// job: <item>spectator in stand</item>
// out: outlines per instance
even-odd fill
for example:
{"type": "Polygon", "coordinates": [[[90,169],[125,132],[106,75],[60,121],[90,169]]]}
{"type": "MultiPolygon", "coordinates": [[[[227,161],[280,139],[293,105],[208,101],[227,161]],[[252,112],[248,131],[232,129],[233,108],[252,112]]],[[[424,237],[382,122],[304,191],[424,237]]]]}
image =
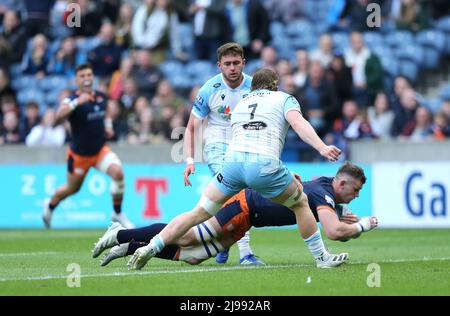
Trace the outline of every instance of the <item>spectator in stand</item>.
{"type": "MultiPolygon", "coordinates": [[[[73,35],[76,37],[80,37],[82,38],[94,36],[98,33],[101,27],[103,20],[103,16],[99,5],[97,1],[85,0],[76,0],[76,2],[80,8],[80,27],[73,27],[73,35]]],[[[65,17],[65,21],[70,13],[70,12],[66,11],[65,17]]]]}
{"type": "Polygon", "coordinates": [[[350,124],[344,132],[344,137],[347,139],[372,139],[377,137],[372,128],[369,121],[366,108],[361,109],[356,117],[350,124]]]}
{"type": "Polygon", "coordinates": [[[75,69],[77,65],[87,62],[86,61],[87,56],[84,53],[80,52],[76,46],[75,39],[72,37],[67,37],[63,39],[63,40],[58,50],[55,55],[51,57],[48,67],[48,73],[63,75],[67,77],[71,77],[75,76],[75,69]]]}
{"type": "Polygon", "coordinates": [[[216,52],[222,42],[230,40],[229,27],[225,12],[227,0],[193,0],[189,10],[190,14],[193,16],[194,38],[194,45],[195,59],[208,60],[214,63],[217,61],[217,57],[216,52]]]}
{"type": "Polygon", "coordinates": [[[49,29],[50,12],[56,0],[38,0],[40,1],[32,0],[23,0],[26,10],[26,19],[25,23],[27,38],[33,37],[37,34],[42,33],[50,36],[49,29]]]}
{"type": "Polygon", "coordinates": [[[135,64],[131,72],[131,77],[136,81],[138,88],[139,95],[145,95],[149,99],[153,98],[158,84],[164,77],[162,73],[159,69],[154,63],[152,53],[146,50],[142,49],[137,52],[135,64]]]}
{"type": "Polygon", "coordinates": [[[352,99],[353,95],[352,90],[353,85],[352,72],[351,68],[347,67],[344,59],[342,55],[335,55],[332,59],[329,68],[327,72],[327,77],[334,87],[340,109],[342,109],[342,105],[345,100],[352,99]]]}
{"type": "Polygon", "coordinates": [[[16,112],[17,115],[19,112],[19,107],[14,96],[12,95],[6,95],[2,97],[1,102],[0,122],[2,121],[5,114],[10,111],[16,112]]]}
{"type": "Polygon", "coordinates": [[[100,44],[98,46],[88,53],[88,62],[92,65],[94,73],[101,78],[110,77],[114,71],[119,68],[120,61],[122,53],[122,48],[115,43],[115,32],[114,25],[109,22],[102,23],[102,25],[98,36],[100,40],[100,44]]]}
{"type": "Polygon", "coordinates": [[[450,120],[446,113],[442,111],[440,111],[435,114],[433,119],[433,123],[431,127],[430,133],[434,139],[440,140],[444,140],[446,138],[450,137],[450,120]]]}
{"type": "Polygon", "coordinates": [[[168,80],[162,80],[158,85],[156,93],[154,97],[151,101],[151,106],[155,120],[162,120],[163,124],[168,122],[167,118],[163,118],[162,115],[163,111],[169,112],[173,114],[184,107],[185,101],[174,93],[172,86],[168,80]]]}
{"type": "Polygon", "coordinates": [[[18,14],[15,11],[9,10],[4,13],[2,28],[0,32],[0,67],[7,67],[13,63],[20,62],[25,50],[26,44],[26,31],[20,22],[18,14]]]}
{"type": "Polygon", "coordinates": [[[415,32],[424,29],[428,27],[428,21],[430,13],[428,9],[428,5],[424,4],[422,1],[412,0],[392,0],[391,13],[391,17],[395,22],[397,29],[410,31],[415,32]]]}
{"type": "Polygon", "coordinates": [[[25,112],[22,118],[21,117],[19,128],[21,140],[25,141],[26,138],[29,134],[33,127],[38,126],[41,120],[39,105],[35,102],[30,102],[25,105],[25,112]]]}
{"type": "Polygon", "coordinates": [[[356,120],[360,114],[359,105],[353,100],[346,100],[343,105],[342,112],[342,117],[337,118],[334,122],[333,127],[333,133],[339,138],[348,139],[353,137],[353,134],[351,132],[355,130],[355,126],[359,126],[359,121],[356,120]],[[350,130],[350,135],[349,133],[350,130]]]}
{"type": "Polygon", "coordinates": [[[369,122],[372,127],[374,134],[381,139],[385,140],[391,138],[391,134],[390,133],[394,118],[394,112],[390,108],[389,101],[386,94],[382,92],[379,92],[376,97],[374,106],[368,107],[368,116],[369,122]]]}
{"type": "Polygon", "coordinates": [[[340,25],[348,28],[348,30],[361,32],[366,31],[373,31],[373,28],[367,23],[367,19],[370,12],[367,11],[368,5],[372,3],[381,6],[381,18],[383,19],[386,15],[389,9],[386,4],[384,0],[346,0],[345,5],[341,13],[340,17],[340,25]]]}
{"type": "Polygon", "coordinates": [[[128,128],[127,121],[123,118],[122,107],[119,101],[110,99],[108,101],[108,108],[107,106],[108,115],[112,120],[114,134],[110,141],[116,142],[120,142],[126,140],[128,132],[128,128]]]}
{"type": "Polygon", "coordinates": [[[167,51],[170,49],[174,56],[182,60],[186,60],[186,55],[182,52],[181,43],[179,36],[179,25],[178,16],[174,10],[170,6],[169,0],[145,0],[143,4],[138,8],[133,18],[132,25],[132,33],[134,44],[138,48],[150,50],[152,52],[154,63],[158,65],[165,60],[167,51]]]}
{"type": "Polygon", "coordinates": [[[23,73],[26,74],[35,75],[39,79],[43,78],[47,72],[47,68],[50,58],[50,53],[48,47],[48,41],[46,37],[42,34],[38,34],[33,38],[31,50],[25,54],[23,58],[22,65],[23,73]]]}
{"type": "Polygon", "coordinates": [[[340,115],[335,92],[332,85],[325,76],[324,70],[320,62],[312,61],[310,64],[309,73],[304,86],[300,91],[300,100],[302,100],[302,111],[319,135],[323,135],[329,128],[330,123],[337,117],[340,115]]]}
{"type": "Polygon", "coordinates": [[[407,122],[407,123],[404,127],[402,132],[400,136],[402,138],[408,139],[412,141],[422,141],[428,139],[432,129],[432,116],[429,110],[425,107],[419,106],[415,112],[414,119],[407,122]]]}
{"type": "Polygon", "coordinates": [[[294,82],[297,88],[301,89],[304,85],[309,71],[309,56],[308,51],[301,49],[296,52],[296,67],[293,74],[294,82]]]}
{"type": "Polygon", "coordinates": [[[54,126],[55,120],[55,111],[48,107],[44,114],[40,123],[32,128],[30,132],[27,136],[25,140],[26,145],[30,147],[39,146],[46,146],[50,147],[63,145],[66,137],[64,128],[62,125],[54,126]]]}
{"type": "Polygon", "coordinates": [[[259,0],[229,0],[227,4],[226,11],[232,31],[232,40],[240,44],[244,50],[244,55],[249,60],[259,58],[263,47],[267,45],[271,40],[271,36],[269,28],[270,22],[268,13],[259,0]]]}
{"type": "Polygon", "coordinates": [[[295,20],[302,18],[307,18],[305,10],[305,0],[269,0],[267,6],[267,11],[269,12],[270,20],[280,22],[286,25],[295,20]]]}
{"type": "Polygon", "coordinates": [[[14,91],[11,86],[10,77],[7,70],[4,68],[0,68],[0,100],[2,100],[4,96],[12,96],[14,99],[16,95],[15,89],[14,91]]]}
{"type": "Polygon", "coordinates": [[[278,73],[279,77],[287,76],[292,74],[292,67],[290,61],[286,59],[281,59],[277,62],[276,67],[276,72],[278,73]]]}
{"type": "Polygon", "coordinates": [[[320,35],[319,42],[319,48],[316,48],[318,49],[312,51],[310,55],[310,60],[319,61],[322,65],[324,69],[328,69],[333,58],[333,44],[331,35],[327,33],[320,35]]]}
{"type": "Polygon", "coordinates": [[[0,127],[0,144],[16,144],[21,142],[19,130],[19,122],[17,112],[13,111],[9,111],[4,114],[2,124],[0,127]]]}
{"type": "Polygon", "coordinates": [[[129,132],[127,142],[131,144],[138,145],[149,143],[151,143],[154,138],[151,132],[151,126],[153,119],[152,110],[148,107],[147,107],[137,114],[137,120],[132,128],[129,132]]]}
{"type": "Polygon", "coordinates": [[[130,57],[125,57],[121,59],[120,68],[113,73],[109,86],[108,92],[110,99],[115,100],[119,100],[122,95],[124,91],[124,87],[126,79],[130,78],[131,71],[133,67],[133,59],[130,57]]]}
{"type": "Polygon", "coordinates": [[[350,36],[351,46],[352,47],[345,52],[345,59],[346,65],[352,69],[353,87],[353,95],[358,104],[363,107],[366,107],[373,103],[374,96],[383,89],[383,70],[380,61],[377,56],[370,51],[364,44],[364,41],[361,33],[357,32],[352,32],[350,36]]]}
{"type": "Polygon", "coordinates": [[[416,92],[412,89],[408,88],[401,93],[400,100],[400,106],[398,109],[394,109],[395,114],[394,119],[391,130],[391,136],[396,137],[403,133],[405,127],[412,121],[414,121],[415,113],[419,105],[416,99],[416,92]]]}
{"type": "Polygon", "coordinates": [[[134,104],[139,95],[138,90],[138,86],[135,80],[131,77],[127,78],[125,78],[124,82],[123,91],[119,99],[119,101],[123,104],[124,108],[124,112],[128,115],[132,110],[134,104]]]}
{"type": "Polygon", "coordinates": [[[401,96],[404,91],[409,89],[413,89],[412,85],[408,79],[404,76],[399,75],[401,76],[397,76],[394,80],[394,87],[393,91],[390,95],[389,98],[389,102],[393,111],[399,111],[401,108],[400,100],[401,96]]]}
{"type": "Polygon", "coordinates": [[[125,2],[120,6],[119,13],[115,26],[116,31],[115,36],[115,40],[118,45],[123,49],[127,49],[131,48],[133,44],[132,31],[132,22],[134,13],[134,9],[130,3],[125,2]]]}
{"type": "Polygon", "coordinates": [[[268,68],[272,70],[276,71],[276,67],[278,59],[276,50],[272,47],[271,46],[267,46],[262,49],[261,54],[261,58],[262,64],[260,68],[268,68]]]}

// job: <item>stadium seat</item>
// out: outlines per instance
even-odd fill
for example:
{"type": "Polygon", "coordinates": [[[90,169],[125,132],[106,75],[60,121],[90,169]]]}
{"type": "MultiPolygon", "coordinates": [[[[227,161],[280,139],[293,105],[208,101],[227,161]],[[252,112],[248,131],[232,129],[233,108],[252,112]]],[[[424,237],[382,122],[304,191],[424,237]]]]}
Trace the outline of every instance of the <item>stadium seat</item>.
{"type": "Polygon", "coordinates": [[[412,61],[418,65],[422,66],[424,62],[423,57],[424,59],[424,54],[423,49],[421,46],[412,44],[406,44],[398,47],[394,52],[395,56],[401,61],[403,60],[407,60],[412,61]]]}
{"type": "Polygon", "coordinates": [[[375,47],[381,47],[385,46],[384,43],[384,39],[382,35],[380,33],[376,32],[364,32],[363,35],[365,45],[369,48],[372,49],[375,47]]]}
{"type": "Polygon", "coordinates": [[[387,33],[384,39],[385,43],[389,45],[389,46],[393,48],[400,47],[404,45],[414,44],[414,38],[411,32],[405,31],[395,31],[391,33],[387,33]]]}
{"type": "Polygon", "coordinates": [[[19,91],[18,91],[17,95],[17,99],[20,105],[23,106],[27,103],[33,101],[39,104],[40,108],[42,109],[42,108],[45,104],[45,99],[44,95],[39,89],[27,88],[19,91]]]}
{"type": "MultiPolygon", "coordinates": [[[[190,77],[185,74],[186,73],[181,72],[173,75],[174,76],[168,77],[168,79],[171,83],[175,89],[186,89],[190,88],[195,85],[195,84],[190,77]]],[[[204,83],[203,81],[202,84],[204,83]]]]}
{"type": "Polygon", "coordinates": [[[436,113],[439,111],[442,105],[442,99],[438,98],[429,98],[431,99],[427,99],[423,100],[422,105],[429,109],[431,113],[435,114],[436,113]]]}
{"type": "Polygon", "coordinates": [[[206,75],[211,77],[217,73],[215,65],[214,65],[209,61],[197,60],[196,60],[189,62],[185,67],[185,72],[190,76],[194,78],[195,78],[201,75],[206,75]]]}
{"type": "Polygon", "coordinates": [[[414,61],[408,60],[404,60],[399,63],[399,74],[406,76],[408,79],[415,83],[417,82],[419,71],[419,66],[414,61]]]}
{"type": "Polygon", "coordinates": [[[251,75],[252,74],[258,70],[258,69],[262,67],[262,61],[259,59],[254,59],[256,60],[252,60],[247,63],[244,69],[244,72],[251,75]]]}
{"type": "Polygon", "coordinates": [[[11,83],[12,88],[17,91],[22,89],[29,88],[36,88],[37,86],[38,80],[35,76],[31,75],[19,75],[14,78],[11,83]]]}
{"type": "Polygon", "coordinates": [[[270,23],[269,29],[273,39],[279,38],[280,37],[284,38],[286,35],[285,27],[282,22],[274,21],[270,23]]]}
{"type": "Polygon", "coordinates": [[[177,75],[184,72],[184,66],[181,62],[174,60],[167,60],[165,61],[159,65],[159,68],[164,75],[165,77],[169,78],[177,75]]]}
{"type": "Polygon", "coordinates": [[[399,63],[395,57],[391,55],[381,55],[380,58],[384,73],[393,78],[397,76],[399,73],[399,63]]]}
{"type": "Polygon", "coordinates": [[[61,90],[69,88],[70,85],[68,81],[69,81],[67,77],[63,76],[47,76],[40,80],[39,81],[38,86],[41,90],[46,91],[61,91],[61,90]]]}
{"type": "Polygon", "coordinates": [[[441,18],[440,18],[435,25],[436,28],[444,33],[446,38],[445,43],[445,47],[446,53],[450,55],[450,16],[446,16],[441,18]]]}
{"type": "Polygon", "coordinates": [[[333,46],[338,50],[344,52],[350,45],[349,39],[349,35],[347,33],[343,32],[335,32],[331,34],[333,43],[333,46]]]}
{"type": "Polygon", "coordinates": [[[442,89],[440,93],[440,97],[445,100],[450,100],[450,84],[446,84],[448,85],[445,85],[442,89]]]}
{"type": "Polygon", "coordinates": [[[288,36],[291,37],[297,37],[300,35],[310,35],[314,33],[314,30],[312,24],[308,20],[304,19],[299,19],[291,22],[287,25],[285,29],[288,36]]]}
{"type": "Polygon", "coordinates": [[[417,43],[425,47],[429,47],[434,48],[440,52],[438,53],[441,53],[445,51],[445,36],[443,32],[436,30],[429,29],[427,30],[423,30],[417,33],[415,39],[417,43]]]}
{"type": "Polygon", "coordinates": [[[423,60],[422,64],[426,70],[434,70],[439,68],[440,64],[440,59],[441,55],[439,51],[435,48],[431,47],[423,47],[423,60]]]}

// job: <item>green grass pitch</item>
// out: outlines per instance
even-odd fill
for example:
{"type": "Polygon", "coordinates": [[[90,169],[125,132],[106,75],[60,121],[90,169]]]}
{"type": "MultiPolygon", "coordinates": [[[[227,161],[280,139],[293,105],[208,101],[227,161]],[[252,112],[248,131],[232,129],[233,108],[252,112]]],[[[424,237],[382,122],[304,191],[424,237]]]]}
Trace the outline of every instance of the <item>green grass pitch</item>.
{"type": "Polygon", "coordinates": [[[0,230],[0,295],[111,295],[224,296],[274,296],[283,295],[294,296],[317,295],[450,295],[450,229],[420,230],[377,230],[362,235],[359,239],[344,243],[326,240],[328,246],[333,252],[346,251],[351,255],[348,263],[336,269],[318,269],[313,266],[313,261],[296,230],[252,230],[252,249],[268,264],[263,267],[237,265],[238,255],[237,247],[232,247],[228,264],[220,265],[211,259],[198,266],[154,258],[140,271],[127,271],[125,259],[119,259],[102,268],[98,259],[91,259],[91,247],[104,230],[0,230]],[[67,267],[72,263],[79,265],[81,272],[80,287],[68,287],[67,282],[69,274],[67,267]],[[372,269],[371,263],[377,263],[380,270],[372,269]]]}

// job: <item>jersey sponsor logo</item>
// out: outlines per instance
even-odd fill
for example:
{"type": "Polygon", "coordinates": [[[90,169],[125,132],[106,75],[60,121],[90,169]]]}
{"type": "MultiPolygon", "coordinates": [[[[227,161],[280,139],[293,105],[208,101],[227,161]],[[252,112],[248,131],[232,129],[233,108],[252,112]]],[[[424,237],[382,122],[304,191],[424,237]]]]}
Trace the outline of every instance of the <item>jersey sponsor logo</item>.
{"type": "Polygon", "coordinates": [[[223,179],[223,177],[221,173],[218,173],[217,178],[218,182],[221,183],[222,183],[223,179]]]}
{"type": "Polygon", "coordinates": [[[226,99],[225,98],[225,94],[222,94],[221,97],[222,100],[226,99]]]}
{"type": "Polygon", "coordinates": [[[216,83],[212,86],[215,88],[217,88],[221,86],[221,83],[216,83]]]}
{"type": "Polygon", "coordinates": [[[335,207],[335,203],[333,199],[329,196],[327,195],[325,195],[325,199],[328,204],[330,204],[334,209],[335,207]]]}
{"type": "Polygon", "coordinates": [[[259,121],[255,121],[257,122],[252,122],[243,125],[243,129],[248,130],[261,130],[266,128],[267,126],[267,124],[263,122],[259,121]]]}
{"type": "Polygon", "coordinates": [[[230,107],[226,105],[223,105],[218,108],[218,112],[221,118],[227,121],[230,121],[231,119],[231,109],[230,107]]]}
{"type": "Polygon", "coordinates": [[[247,94],[245,94],[241,97],[244,98],[245,98],[249,95],[247,94]]]}

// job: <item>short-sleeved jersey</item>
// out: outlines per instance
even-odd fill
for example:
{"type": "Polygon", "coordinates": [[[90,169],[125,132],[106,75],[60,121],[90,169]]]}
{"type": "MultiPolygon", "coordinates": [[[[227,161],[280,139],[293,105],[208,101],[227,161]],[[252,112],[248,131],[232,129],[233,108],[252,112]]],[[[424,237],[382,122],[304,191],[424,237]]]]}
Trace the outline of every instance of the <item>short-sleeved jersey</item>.
{"type": "MultiPolygon", "coordinates": [[[[106,113],[107,101],[106,95],[98,91],[95,91],[94,96],[94,101],[78,105],[70,115],[68,119],[71,126],[71,134],[72,140],[70,146],[71,150],[78,155],[87,156],[91,156],[98,153],[106,142],[105,133],[105,127],[104,122],[106,113]]],[[[78,97],[79,93],[77,91],[62,101],[68,103],[78,97]]]]}
{"type": "MultiPolygon", "coordinates": [[[[294,212],[285,206],[282,205],[263,198],[258,192],[252,189],[245,189],[247,202],[250,212],[250,221],[254,227],[281,226],[292,225],[296,224],[296,218],[294,212]]],[[[303,189],[308,197],[309,206],[317,222],[319,222],[317,210],[319,206],[327,206],[330,208],[335,210],[339,208],[339,205],[335,205],[335,195],[331,184],[333,178],[321,177],[314,180],[303,182],[303,189]]]]}
{"type": "Polygon", "coordinates": [[[251,92],[248,96],[238,103],[231,115],[232,139],[229,146],[229,151],[246,152],[264,155],[275,159],[279,159],[283,148],[289,125],[286,119],[287,112],[294,110],[301,112],[299,103],[294,97],[281,91],[257,90],[251,92]]]}
{"type": "Polygon", "coordinates": [[[231,113],[239,101],[249,93],[251,86],[251,77],[243,73],[244,78],[241,84],[235,89],[230,88],[224,81],[222,74],[218,74],[206,82],[200,89],[193,107],[192,112],[197,118],[202,119],[208,118],[208,125],[205,134],[206,144],[215,143],[223,143],[228,144],[231,138],[230,121],[231,113]]]}
{"type": "Polygon", "coordinates": [[[312,181],[308,181],[303,183],[303,188],[305,193],[308,197],[308,202],[316,220],[319,221],[317,210],[320,206],[325,206],[334,210],[336,209],[335,196],[334,191],[332,185],[333,177],[320,177],[312,181]]]}

